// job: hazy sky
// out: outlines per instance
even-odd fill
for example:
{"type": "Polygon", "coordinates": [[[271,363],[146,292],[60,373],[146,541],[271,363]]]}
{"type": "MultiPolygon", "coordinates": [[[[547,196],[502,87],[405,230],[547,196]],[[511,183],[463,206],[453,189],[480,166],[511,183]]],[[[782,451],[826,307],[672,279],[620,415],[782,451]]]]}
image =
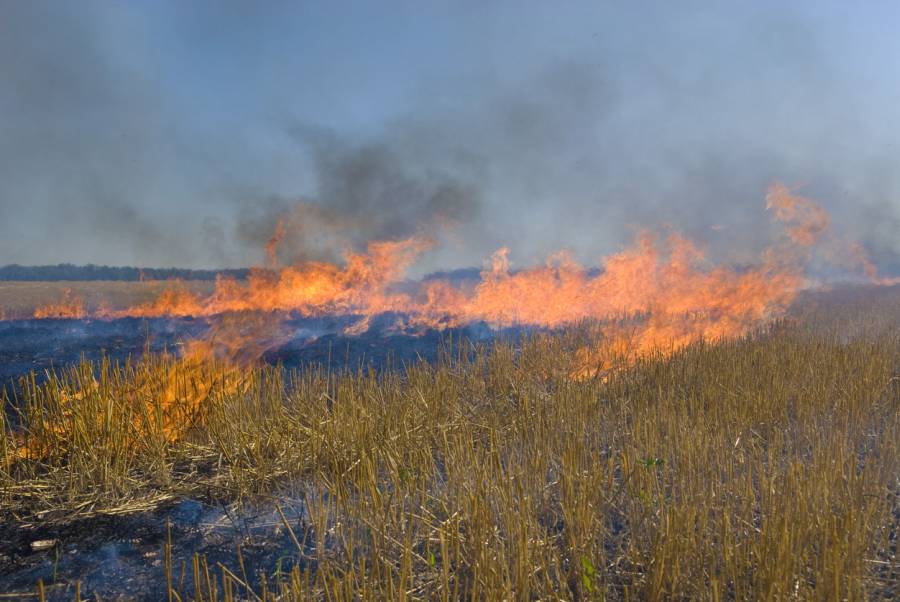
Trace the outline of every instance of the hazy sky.
{"type": "Polygon", "coordinates": [[[277,216],[302,200],[307,210],[294,214],[292,252],[312,256],[328,254],[320,232],[341,224],[357,244],[371,237],[399,237],[453,223],[422,269],[476,265],[495,248],[508,244],[514,264],[523,265],[564,246],[589,263],[627,243],[636,227],[673,225],[709,244],[712,253],[740,261],[757,252],[772,230],[762,204],[768,183],[781,179],[825,205],[844,234],[862,241],[885,272],[900,271],[900,5],[893,2],[282,2],[76,2],[1,0],[0,22],[0,263],[95,263],[121,265],[215,267],[257,264],[277,216]]]}

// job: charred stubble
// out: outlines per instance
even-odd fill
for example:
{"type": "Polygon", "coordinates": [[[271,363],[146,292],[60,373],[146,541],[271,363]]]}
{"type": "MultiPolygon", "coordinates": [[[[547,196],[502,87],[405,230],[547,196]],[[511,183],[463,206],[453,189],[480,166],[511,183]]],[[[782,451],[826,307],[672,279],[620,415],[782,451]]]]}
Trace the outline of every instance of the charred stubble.
{"type": "MultiPolygon", "coordinates": [[[[573,353],[588,335],[577,329],[445,356],[441,361],[382,372],[328,372],[320,366],[288,373],[272,367],[236,370],[229,365],[154,357],[128,367],[85,365],[43,385],[25,386],[17,432],[7,425],[1,448],[0,480],[4,521],[25,525],[69,520],[94,513],[139,511],[171,498],[215,496],[218,500],[277,500],[289,494],[305,501],[305,528],[294,525],[297,546],[290,571],[279,561],[253,568],[248,579],[197,557],[187,571],[185,598],[211,600],[276,594],[282,599],[499,599],[558,598],[861,599],[896,594],[900,409],[897,331],[853,338],[806,327],[803,318],[737,340],[691,345],[667,357],[657,353],[592,379],[572,379],[573,353]]],[[[157,578],[162,587],[179,588],[160,568],[157,578]]]]}

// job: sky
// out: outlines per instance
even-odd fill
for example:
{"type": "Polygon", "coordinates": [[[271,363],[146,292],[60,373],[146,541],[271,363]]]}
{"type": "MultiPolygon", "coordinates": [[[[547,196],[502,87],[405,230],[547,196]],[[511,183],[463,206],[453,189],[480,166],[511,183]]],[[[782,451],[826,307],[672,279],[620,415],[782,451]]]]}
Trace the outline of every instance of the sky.
{"type": "Polygon", "coordinates": [[[624,247],[640,228],[675,228],[703,243],[713,256],[735,262],[751,261],[773,234],[763,201],[769,184],[781,181],[826,206],[843,235],[861,242],[885,273],[900,273],[900,41],[896,34],[900,5],[892,2],[306,2],[73,2],[0,0],[0,264],[86,263],[141,266],[242,267],[265,262],[264,247],[281,215],[289,227],[280,260],[330,259],[372,240],[424,234],[438,241],[417,270],[478,266],[498,247],[508,246],[514,266],[529,265],[564,247],[589,265],[624,247]]]}

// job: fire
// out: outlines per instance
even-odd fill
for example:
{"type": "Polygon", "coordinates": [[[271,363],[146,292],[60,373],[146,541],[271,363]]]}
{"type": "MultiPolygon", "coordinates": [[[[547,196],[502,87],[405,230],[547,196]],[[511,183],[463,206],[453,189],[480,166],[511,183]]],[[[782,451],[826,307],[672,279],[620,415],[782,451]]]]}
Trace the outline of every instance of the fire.
{"type": "Polygon", "coordinates": [[[203,298],[177,283],[153,302],[128,309],[120,315],[141,316],[211,316],[236,312],[294,312],[303,316],[350,314],[365,318],[391,311],[407,314],[409,323],[423,327],[442,327],[480,321],[496,326],[515,325],[559,326],[588,318],[597,319],[648,312],[655,315],[705,313],[717,316],[727,314],[726,305],[737,313],[758,317],[766,312],[746,296],[750,290],[767,298],[780,299],[782,289],[796,287],[799,275],[769,258],[756,270],[739,274],[723,267],[707,269],[704,254],[695,244],[674,232],[661,241],[648,232],[641,233],[631,248],[604,259],[600,272],[592,272],[563,251],[554,255],[543,266],[512,271],[507,248],[494,253],[478,285],[470,291],[442,279],[421,284],[412,292],[397,291],[413,261],[430,245],[425,239],[371,242],[365,253],[346,253],[344,266],[321,262],[307,262],[278,270],[254,269],[245,283],[221,278],[210,296],[203,298]]]}
{"type": "Polygon", "coordinates": [[[286,234],[285,222],[283,218],[279,218],[276,224],[275,230],[272,236],[266,244],[266,253],[268,260],[270,266],[274,268],[278,266],[277,247],[286,234]]]}
{"type": "Polygon", "coordinates": [[[882,286],[900,284],[900,277],[892,278],[879,276],[877,267],[873,264],[864,248],[858,243],[839,240],[830,229],[830,218],[825,210],[809,199],[795,194],[782,184],[777,183],[770,187],[766,198],[767,208],[773,211],[775,218],[785,226],[788,237],[799,246],[809,247],[828,237],[831,248],[826,251],[828,260],[833,264],[853,270],[860,270],[870,283],[882,286]]]}
{"type": "Polygon", "coordinates": [[[771,186],[766,197],[766,207],[773,212],[775,218],[785,226],[787,235],[796,243],[803,246],[810,246],[817,242],[829,228],[830,220],[828,215],[823,208],[807,198],[794,194],[783,184],[777,183],[771,186]]]}
{"type": "Polygon", "coordinates": [[[36,308],[32,317],[37,319],[58,318],[82,319],[87,316],[83,299],[77,296],[73,295],[71,289],[65,288],[59,302],[49,304],[36,308]]]}
{"type": "Polygon", "coordinates": [[[245,391],[249,385],[246,372],[235,362],[215,358],[212,344],[202,341],[188,343],[184,353],[177,359],[167,356],[152,358],[125,369],[125,374],[109,377],[109,364],[102,365],[100,381],[90,370],[91,366],[72,367],[66,380],[71,386],[59,386],[54,380],[39,386],[28,396],[43,400],[52,411],[46,420],[37,421],[43,425],[43,433],[16,433],[16,443],[6,463],[24,460],[45,460],[53,454],[67,454],[69,438],[76,423],[79,430],[102,431],[108,428],[108,420],[126,420],[127,428],[143,437],[161,436],[165,441],[172,443],[182,438],[190,428],[202,422],[209,400],[216,396],[231,396],[245,391]]]}
{"type": "Polygon", "coordinates": [[[370,242],[365,253],[346,252],[343,266],[313,260],[277,270],[260,268],[252,270],[245,284],[229,278],[218,279],[213,293],[207,297],[192,293],[178,283],[154,301],[125,310],[116,315],[149,317],[170,316],[210,316],[231,312],[295,312],[304,316],[335,314],[355,314],[370,316],[389,311],[404,311],[409,309],[408,296],[389,291],[391,286],[401,281],[414,260],[432,244],[425,238],[412,238],[400,241],[370,242]]]}
{"type": "Polygon", "coordinates": [[[863,247],[856,243],[852,243],[849,248],[849,256],[853,265],[859,267],[863,272],[871,283],[881,286],[890,286],[900,284],[900,277],[884,277],[879,275],[877,267],[870,260],[867,253],[863,247]]]}
{"type": "Polygon", "coordinates": [[[674,232],[662,240],[647,232],[639,234],[632,248],[606,258],[599,273],[594,273],[563,253],[552,256],[545,266],[514,272],[510,270],[505,249],[498,252],[471,295],[464,295],[443,282],[431,283],[423,316],[450,316],[455,324],[484,321],[496,326],[522,324],[556,327],[586,319],[603,320],[638,314],[650,314],[658,321],[667,316],[706,315],[715,330],[727,330],[721,324],[756,320],[766,316],[770,305],[781,305],[790,300],[786,292],[795,289],[801,281],[799,273],[769,259],[754,270],[741,273],[722,267],[708,269],[703,252],[690,241],[674,232]]]}
{"type": "MultiPolygon", "coordinates": [[[[465,286],[444,279],[413,283],[406,280],[409,268],[433,243],[425,236],[402,240],[370,242],[364,251],[346,250],[342,262],[304,261],[280,267],[276,250],[292,231],[291,221],[279,220],[266,248],[267,267],[254,268],[245,282],[221,277],[210,295],[200,295],[175,282],[154,301],[104,316],[195,316],[215,319],[205,350],[208,355],[238,363],[253,361],[282,340],[281,324],[287,315],[312,316],[335,315],[356,316],[358,321],[347,329],[347,334],[364,333],[373,317],[390,311],[402,314],[402,329],[444,328],[482,321],[494,327],[528,325],[552,328],[589,319],[603,324],[601,349],[581,353],[581,364],[603,367],[611,350],[624,350],[634,358],[659,350],[675,350],[696,341],[737,337],[782,315],[806,282],[806,269],[815,249],[838,248],[837,259],[849,268],[861,270],[873,284],[898,283],[898,279],[881,278],[861,247],[835,243],[828,215],[821,206],[780,184],[773,184],[766,195],[766,207],[786,236],[762,252],[756,264],[743,270],[711,263],[700,246],[673,231],[664,236],[641,231],[631,246],[600,261],[600,270],[588,269],[564,251],[553,255],[541,266],[512,270],[508,248],[499,249],[488,261],[477,284],[465,286]]],[[[61,302],[36,311],[35,317],[84,316],[83,303],[67,295],[61,302]]]]}
{"type": "MultiPolygon", "coordinates": [[[[100,316],[197,316],[209,318],[210,329],[205,339],[188,342],[171,369],[138,371],[115,397],[126,403],[146,406],[142,415],[156,415],[150,409],[161,409],[163,434],[170,441],[180,438],[184,427],[199,419],[210,395],[238,393],[246,385],[244,366],[258,361],[266,351],[287,341],[283,326],[287,315],[315,316],[342,315],[358,317],[346,334],[365,333],[373,316],[390,312],[401,314],[403,329],[445,328],[481,321],[495,327],[525,325],[553,328],[591,320],[595,343],[575,351],[570,375],[577,378],[606,377],[609,371],[655,353],[671,353],[695,342],[739,337],[782,316],[807,282],[806,270],[815,249],[824,245],[839,250],[837,260],[847,267],[860,271],[874,284],[897,284],[900,278],[882,278],[860,245],[836,244],[827,213],[815,203],[778,183],[769,188],[765,205],[786,236],[762,251],[754,267],[739,269],[711,262],[701,247],[674,231],[664,236],[640,231],[631,246],[602,260],[598,270],[586,268],[565,251],[554,254],[542,265],[514,271],[506,247],[491,255],[477,284],[459,285],[448,280],[406,281],[409,268],[433,243],[425,237],[369,242],[364,252],[346,251],[342,264],[308,260],[278,268],[276,247],[289,234],[282,220],[266,247],[269,267],[254,268],[245,282],[220,277],[209,296],[193,292],[177,281],[153,301],[120,312],[102,311],[100,316]]],[[[59,302],[36,309],[34,317],[86,317],[84,302],[66,290],[59,302]]],[[[61,401],[67,409],[97,393],[100,384],[88,379],[73,398],[61,401]]],[[[19,457],[41,457],[47,450],[23,445],[19,457]]]]}

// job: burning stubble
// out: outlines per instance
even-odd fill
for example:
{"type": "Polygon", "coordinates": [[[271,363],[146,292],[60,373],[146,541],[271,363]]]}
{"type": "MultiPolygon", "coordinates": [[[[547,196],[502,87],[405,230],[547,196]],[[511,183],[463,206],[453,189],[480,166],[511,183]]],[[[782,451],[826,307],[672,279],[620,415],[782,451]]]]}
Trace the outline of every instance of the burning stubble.
{"type": "MultiPolygon", "coordinates": [[[[753,265],[739,268],[711,263],[699,245],[673,230],[664,236],[648,231],[639,232],[631,247],[602,259],[599,270],[584,267],[563,250],[549,257],[543,265],[514,270],[505,247],[489,258],[477,284],[466,284],[439,278],[409,283],[408,272],[435,243],[432,238],[420,235],[398,240],[370,241],[362,252],[353,251],[346,239],[341,263],[301,259],[282,267],[279,252],[295,238],[306,239],[310,224],[327,224],[337,240],[353,225],[339,219],[339,215],[304,203],[279,219],[265,247],[269,265],[252,269],[246,282],[220,277],[211,295],[203,296],[176,283],[155,300],[120,311],[101,313],[102,317],[206,317],[214,323],[207,340],[193,347],[220,359],[250,364],[287,339],[281,326],[287,317],[356,316],[358,321],[346,328],[345,335],[365,333],[373,316],[399,314],[395,328],[410,333],[482,322],[494,327],[523,326],[557,328],[589,320],[600,324],[596,345],[579,351],[579,377],[605,372],[612,356],[641,357],[661,351],[668,353],[697,341],[715,341],[740,337],[781,317],[802,289],[815,285],[806,272],[815,257],[862,272],[874,284],[891,284],[894,280],[880,277],[860,245],[846,245],[833,231],[828,214],[819,205],[776,182],[769,190],[765,202],[774,222],[780,226],[783,236],[764,249],[753,265]]],[[[69,298],[37,311],[35,317],[59,317],[74,306],[80,316],[85,312],[76,300],[69,298]]]]}

